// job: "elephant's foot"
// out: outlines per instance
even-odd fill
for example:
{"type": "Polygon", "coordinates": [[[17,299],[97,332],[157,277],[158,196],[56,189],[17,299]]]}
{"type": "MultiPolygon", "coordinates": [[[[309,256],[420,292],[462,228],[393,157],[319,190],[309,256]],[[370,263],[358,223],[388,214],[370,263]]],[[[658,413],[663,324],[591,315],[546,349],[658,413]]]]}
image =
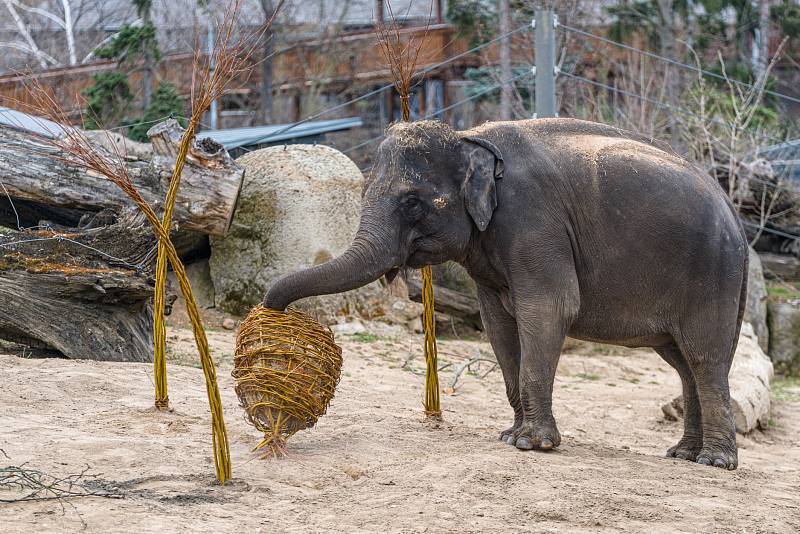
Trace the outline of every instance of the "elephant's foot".
{"type": "Polygon", "coordinates": [[[695,462],[703,446],[702,438],[683,436],[679,442],[667,451],[666,456],[695,462]]]}
{"type": "Polygon", "coordinates": [[[697,455],[696,460],[697,464],[712,466],[729,470],[733,470],[737,468],[738,464],[738,457],[735,445],[733,447],[729,446],[723,446],[711,443],[704,443],[704,445],[697,455]]]}
{"type": "Polygon", "coordinates": [[[514,435],[519,430],[519,426],[514,426],[505,430],[500,433],[499,440],[513,445],[515,440],[514,435]]]}
{"type": "Polygon", "coordinates": [[[544,450],[550,450],[560,445],[561,437],[554,421],[543,423],[536,423],[524,421],[520,427],[511,436],[507,442],[522,450],[529,450],[533,449],[544,450]]]}
{"type": "Polygon", "coordinates": [[[515,436],[519,431],[522,425],[522,417],[516,417],[513,426],[501,432],[499,438],[500,441],[503,441],[511,445],[514,445],[515,436]]]}

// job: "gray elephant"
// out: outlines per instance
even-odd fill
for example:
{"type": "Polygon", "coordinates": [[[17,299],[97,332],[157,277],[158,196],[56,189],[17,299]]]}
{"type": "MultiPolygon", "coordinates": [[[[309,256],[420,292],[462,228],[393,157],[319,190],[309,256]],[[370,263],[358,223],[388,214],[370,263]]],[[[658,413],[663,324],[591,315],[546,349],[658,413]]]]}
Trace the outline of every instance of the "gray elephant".
{"type": "Polygon", "coordinates": [[[386,275],[389,280],[403,267],[416,268],[453,259],[463,265],[477,284],[482,318],[505,380],[507,397],[514,411],[514,424],[499,437],[520,449],[552,449],[561,439],[551,409],[554,377],[564,336],[629,347],[651,347],[681,375],[685,408],[684,435],[666,455],[729,469],[737,468],[735,427],[730,404],[728,377],[745,305],[748,265],[747,241],[734,209],[719,185],[709,176],[650,139],[606,125],[570,119],[545,119],[489,123],[468,131],[454,131],[443,123],[427,120],[390,127],[365,185],[359,230],[349,250],[329,262],[285,276],[274,284],[263,301],[268,308],[282,309],[299,298],[354,289],[386,275]]]}

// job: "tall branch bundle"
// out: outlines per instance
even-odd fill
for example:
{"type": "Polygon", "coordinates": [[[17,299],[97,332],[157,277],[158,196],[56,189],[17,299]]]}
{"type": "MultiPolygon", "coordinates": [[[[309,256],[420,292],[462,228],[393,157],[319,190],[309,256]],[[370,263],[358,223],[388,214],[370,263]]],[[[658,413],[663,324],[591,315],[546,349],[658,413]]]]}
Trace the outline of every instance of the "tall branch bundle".
{"type": "MultiPolygon", "coordinates": [[[[63,152],[66,163],[84,168],[107,178],[129,196],[144,214],[163,246],[177,278],[186,303],[205,378],[212,421],[212,441],[217,477],[221,484],[231,477],[230,456],[226,428],[223,417],[221,400],[217,384],[215,367],[210,355],[207,338],[185,269],[171,240],[168,228],[164,227],[153,209],[141,195],[133,184],[123,157],[119,152],[107,152],[91,142],[79,128],[66,127],[60,132],[50,132],[52,136],[41,139],[63,152]]],[[[32,111],[61,124],[69,124],[68,118],[58,102],[38,80],[33,77],[27,88],[34,103],[32,111]]]]}
{"type": "MultiPolygon", "coordinates": [[[[162,226],[167,229],[171,228],[173,212],[182,173],[186,158],[203,115],[215,100],[221,97],[234,79],[241,74],[248,74],[252,67],[251,60],[257,46],[271,26],[285,0],[279,1],[268,20],[260,28],[236,39],[235,33],[238,17],[243,0],[231,0],[226,9],[210,54],[204,55],[199,44],[195,44],[191,91],[191,117],[180,143],[175,166],[165,201],[162,222],[162,226]]],[[[167,256],[166,245],[160,241],[158,248],[154,305],[154,365],[155,405],[157,409],[166,410],[169,406],[166,370],[166,342],[165,309],[167,269],[167,256]]]]}
{"type": "MultiPolygon", "coordinates": [[[[393,79],[394,85],[400,96],[401,104],[402,120],[406,122],[410,121],[410,94],[414,80],[420,52],[427,38],[430,24],[426,24],[426,30],[419,39],[412,36],[404,43],[401,37],[400,27],[395,16],[390,0],[386,0],[386,6],[389,22],[379,21],[377,30],[380,47],[393,79]]],[[[423,312],[424,348],[426,363],[426,377],[424,407],[427,417],[437,419],[441,419],[435,325],[434,297],[431,266],[426,266],[421,269],[423,286],[422,297],[424,308],[423,312]]]]}

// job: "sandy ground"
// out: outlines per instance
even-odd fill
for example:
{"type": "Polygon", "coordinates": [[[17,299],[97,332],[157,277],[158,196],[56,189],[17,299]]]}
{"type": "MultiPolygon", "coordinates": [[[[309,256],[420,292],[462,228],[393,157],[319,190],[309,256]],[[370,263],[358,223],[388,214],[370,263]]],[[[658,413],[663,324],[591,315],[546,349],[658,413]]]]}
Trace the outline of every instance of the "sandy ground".
{"type": "MultiPolygon", "coordinates": [[[[234,334],[222,330],[211,333],[232,450],[234,480],[222,487],[214,483],[206,399],[201,370],[197,369],[188,330],[173,329],[169,382],[174,413],[152,413],[151,366],[0,356],[0,449],[0,465],[22,465],[61,477],[92,467],[87,474],[94,484],[114,488],[123,498],[78,497],[68,500],[0,504],[1,532],[464,532],[800,532],[800,390],[785,389],[775,407],[771,429],[740,440],[740,468],[733,473],[661,457],[680,436],[681,424],[662,421],[659,407],[679,390],[677,377],[654,353],[588,346],[562,356],[556,385],[555,411],[564,440],[559,450],[550,453],[522,452],[496,440],[511,419],[499,370],[488,374],[490,363],[462,374],[455,390],[443,396],[445,423],[437,429],[424,423],[421,416],[422,368],[419,336],[389,339],[366,335],[340,337],[346,363],[335,400],[316,428],[291,438],[288,458],[264,461],[249,452],[260,436],[244,422],[230,376],[234,334]]],[[[450,388],[458,364],[490,348],[484,342],[441,342],[442,360],[454,363],[440,374],[444,387],[450,388]]],[[[19,497],[19,491],[0,490],[0,499],[19,497]]]]}

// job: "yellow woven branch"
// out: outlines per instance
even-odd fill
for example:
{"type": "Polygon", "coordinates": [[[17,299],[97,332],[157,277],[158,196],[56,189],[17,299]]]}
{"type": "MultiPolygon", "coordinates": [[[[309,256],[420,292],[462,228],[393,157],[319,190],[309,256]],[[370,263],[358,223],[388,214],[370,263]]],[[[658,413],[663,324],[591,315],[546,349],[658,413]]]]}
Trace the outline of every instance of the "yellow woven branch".
{"type": "Polygon", "coordinates": [[[160,222],[150,207],[143,210],[159,237],[154,304],[154,378],[156,389],[155,405],[159,410],[168,407],[166,368],[166,331],[164,314],[167,267],[167,259],[172,266],[185,300],[204,374],[208,399],[212,420],[212,443],[217,477],[221,484],[231,477],[230,453],[220,394],[217,383],[215,366],[210,354],[207,338],[185,268],[176,251],[170,237],[171,220],[181,175],[197,124],[193,117],[182,138],[175,166],[165,202],[163,218],[160,222]]]}
{"type": "Polygon", "coordinates": [[[423,321],[423,326],[425,342],[426,376],[425,389],[425,412],[428,417],[441,418],[438,372],[438,363],[435,328],[434,294],[432,280],[432,270],[430,266],[426,266],[421,269],[422,279],[423,321]]]}
{"type": "MultiPolygon", "coordinates": [[[[159,410],[166,410],[169,406],[166,366],[166,324],[165,316],[166,294],[167,260],[166,245],[159,239],[156,267],[156,281],[154,299],[154,362],[155,406],[159,410]]],[[[192,117],[182,138],[165,201],[161,225],[169,232],[181,176],[190,145],[195,133],[197,122],[192,117]]]]}

